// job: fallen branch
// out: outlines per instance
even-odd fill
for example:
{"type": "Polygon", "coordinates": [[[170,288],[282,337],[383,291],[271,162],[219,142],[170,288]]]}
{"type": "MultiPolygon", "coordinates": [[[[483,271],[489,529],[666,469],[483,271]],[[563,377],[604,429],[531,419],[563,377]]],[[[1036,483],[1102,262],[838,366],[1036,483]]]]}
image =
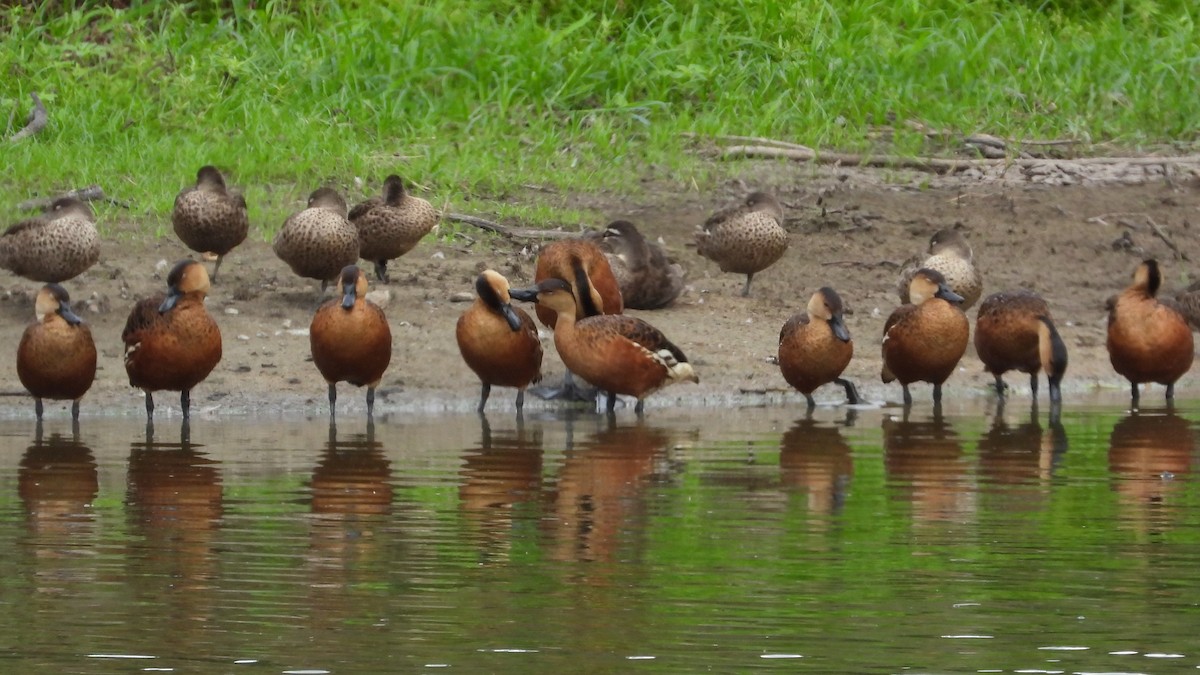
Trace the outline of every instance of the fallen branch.
{"type": "Polygon", "coordinates": [[[24,201],[17,205],[17,209],[24,211],[44,210],[59,198],[69,197],[88,202],[102,201],[126,209],[131,209],[130,203],[107,196],[101,187],[97,185],[91,185],[84,188],[71,190],[64,193],[49,197],[37,198],[24,201]]]}
{"type": "Polygon", "coordinates": [[[10,142],[18,142],[37,133],[47,126],[48,120],[48,112],[40,99],[34,91],[29,94],[34,102],[34,106],[29,115],[25,127],[19,131],[10,138],[10,142]]]}
{"type": "Polygon", "coordinates": [[[1154,232],[1174,253],[1177,260],[1189,261],[1188,258],[1168,236],[1160,227],[1152,217],[1146,215],[1146,220],[1154,232]]]}
{"type": "Polygon", "coordinates": [[[848,267],[859,268],[872,269],[880,267],[885,267],[894,269],[900,267],[900,264],[889,260],[882,260],[875,262],[852,260],[840,260],[836,261],[827,261],[820,264],[824,266],[848,267]]]}
{"type": "Polygon", "coordinates": [[[522,228],[516,229],[507,227],[480,217],[463,214],[447,213],[443,217],[449,221],[467,224],[512,239],[558,239],[576,236],[576,234],[557,230],[543,230],[528,228],[522,228]]]}

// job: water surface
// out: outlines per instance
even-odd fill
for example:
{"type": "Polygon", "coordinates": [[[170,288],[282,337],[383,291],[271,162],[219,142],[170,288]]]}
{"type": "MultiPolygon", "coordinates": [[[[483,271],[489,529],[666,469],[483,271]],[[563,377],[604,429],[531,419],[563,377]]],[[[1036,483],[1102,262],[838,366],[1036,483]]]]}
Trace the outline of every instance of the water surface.
{"type": "Polygon", "coordinates": [[[754,669],[820,672],[1166,672],[1200,667],[1200,492],[1193,477],[1197,401],[1130,414],[1114,400],[1069,406],[1057,420],[1017,398],[999,413],[986,401],[960,403],[935,417],[929,407],[877,410],[754,408],[731,410],[650,410],[642,423],[625,410],[612,419],[589,414],[465,415],[342,419],[334,430],[325,419],[195,419],[185,432],[177,419],[161,419],[151,432],[138,419],[84,419],[76,433],[68,420],[48,418],[39,436],[32,420],[0,420],[0,668],[5,672],[408,672],[446,668],[469,672],[742,672],[754,669]]]}

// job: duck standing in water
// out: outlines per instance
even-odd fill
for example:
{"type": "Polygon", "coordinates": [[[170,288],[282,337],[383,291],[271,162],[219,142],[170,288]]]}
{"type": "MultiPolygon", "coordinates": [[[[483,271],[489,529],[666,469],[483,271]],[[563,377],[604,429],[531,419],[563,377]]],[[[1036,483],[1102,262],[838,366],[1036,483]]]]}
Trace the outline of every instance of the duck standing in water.
{"type": "Polygon", "coordinates": [[[1194,356],[1193,337],[1186,318],[1175,308],[1160,302],[1156,297],[1162,279],[1157,260],[1150,259],[1141,263],[1135,271],[1132,284],[1109,303],[1107,346],[1111,364],[1116,372],[1131,382],[1131,405],[1136,408],[1139,403],[1139,384],[1149,382],[1166,385],[1166,400],[1173,401],[1175,382],[1190,369],[1194,356]]]}
{"type": "Polygon", "coordinates": [[[684,272],[680,265],[669,260],[661,245],[649,242],[630,221],[619,220],[611,223],[601,232],[595,234],[618,283],[625,308],[652,310],[668,306],[679,296],[684,287],[684,272]]]}
{"type": "Polygon", "coordinates": [[[183,259],[174,266],[167,278],[168,292],[137,301],[129,316],[121,337],[125,345],[125,366],[131,386],[144,390],[147,415],[152,421],[154,411],[153,392],[161,390],[180,391],[182,415],[185,420],[189,419],[191,389],[205,379],[222,359],[222,337],[218,326],[204,306],[204,300],[210,287],[210,280],[205,267],[197,261],[183,259]]]}
{"type": "Polygon", "coordinates": [[[853,355],[853,344],[843,319],[843,304],[841,298],[832,288],[823,287],[811,296],[807,305],[807,312],[796,313],[782,327],[779,338],[778,364],[785,380],[804,395],[810,412],[816,405],[811,393],[823,384],[834,382],[844,387],[848,403],[857,404],[861,400],[853,383],[840,377],[853,355]]]}
{"type": "Polygon", "coordinates": [[[196,184],[181,191],[176,197],[172,214],[173,231],[187,247],[198,253],[214,253],[217,257],[210,281],[215,282],[224,256],[245,240],[249,227],[246,203],[242,195],[228,191],[223,177],[219,170],[212,166],[206,165],[197,171],[196,184]]]}
{"type": "Polygon", "coordinates": [[[994,375],[997,394],[1003,400],[1006,387],[1002,379],[1003,374],[1011,369],[1029,374],[1032,399],[1037,400],[1039,371],[1046,372],[1051,403],[1061,403],[1060,384],[1068,363],[1067,349],[1053,322],[1048,305],[1042,297],[1032,291],[1019,290],[992,294],[985,298],[978,311],[974,339],[977,353],[984,364],[986,372],[994,375]]]}
{"type": "Polygon", "coordinates": [[[305,209],[290,216],[274,239],[273,250],[298,276],[320,280],[323,294],[330,280],[337,278],[346,266],[355,264],[359,256],[358,232],[347,219],[347,206],[341,195],[331,188],[324,187],[311,193],[305,209]]]}
{"type": "Polygon", "coordinates": [[[778,201],[770,193],[754,192],[742,203],[722,210],[712,215],[694,235],[698,254],[717,263],[721,271],[747,275],[741,296],[748,297],[753,276],[778,261],[789,247],[789,236],[783,225],[783,211],[778,201]]]}
{"type": "Polygon", "coordinates": [[[969,322],[958,305],[963,299],[950,289],[944,277],[937,271],[922,268],[915,273],[910,283],[909,295],[912,302],[901,306],[894,310],[885,323],[882,351],[884,363],[880,377],[885,384],[897,380],[902,384],[904,406],[911,406],[912,400],[908,385],[913,382],[922,381],[933,383],[933,400],[937,405],[941,403],[942,385],[954,370],[966,350],[969,337],[969,322]]]}
{"type": "Polygon", "coordinates": [[[61,283],[82,274],[98,261],[100,253],[100,243],[93,212],[87,203],[71,197],[55,199],[42,215],[13,224],[0,237],[0,266],[24,278],[45,283],[61,283]]]}
{"type": "Polygon", "coordinates": [[[456,328],[456,340],[464,360],[480,379],[482,384],[481,396],[477,411],[483,413],[492,385],[518,388],[516,407],[519,413],[523,408],[525,387],[539,379],[543,350],[532,318],[523,309],[512,307],[507,278],[491,269],[484,271],[476,280],[477,300],[459,317],[456,328]]]}
{"type": "Polygon", "coordinates": [[[515,300],[532,301],[557,313],[554,334],[555,345],[562,360],[570,371],[608,393],[607,412],[614,412],[617,393],[633,396],[637,399],[635,410],[639,415],[643,412],[645,397],[672,382],[686,380],[698,383],[698,377],[682,351],[672,343],[656,328],[638,318],[624,315],[600,315],[576,319],[576,299],[571,285],[560,279],[548,279],[527,290],[513,290],[509,293],[515,300]]]}
{"type": "Polygon", "coordinates": [[[950,289],[964,299],[960,307],[964,312],[975,304],[982,294],[982,277],[974,263],[972,248],[959,230],[952,228],[945,228],[937,232],[931,237],[926,255],[915,256],[904,264],[896,290],[902,303],[910,303],[909,290],[911,279],[918,269],[931,269],[941,273],[950,289]]]}
{"type": "Polygon", "coordinates": [[[97,354],[90,328],[71,310],[69,295],[63,287],[57,284],[48,284],[38,292],[35,302],[36,321],[27,327],[22,336],[17,353],[17,373],[19,379],[35,398],[36,419],[41,420],[43,415],[43,399],[72,400],[71,417],[77,421],[79,417],[79,401],[93,383],[97,366],[97,354]]]}
{"type": "Polygon", "coordinates": [[[407,193],[402,179],[396,175],[390,175],[385,180],[382,199],[377,197],[358,204],[349,214],[349,219],[358,231],[360,258],[373,262],[377,281],[388,283],[387,262],[407,254],[438,222],[441,216],[428,201],[407,193]]]}
{"type": "Polygon", "coordinates": [[[365,386],[368,417],[373,416],[375,392],[390,362],[392,353],[391,330],[382,309],[366,299],[368,284],[366,276],[356,265],[349,265],[342,270],[338,283],[338,298],[328,300],[317,309],[310,326],[310,344],[313,361],[328,384],[328,395],[331,418],[336,414],[336,383],[344,381],[356,386],[365,386]]]}

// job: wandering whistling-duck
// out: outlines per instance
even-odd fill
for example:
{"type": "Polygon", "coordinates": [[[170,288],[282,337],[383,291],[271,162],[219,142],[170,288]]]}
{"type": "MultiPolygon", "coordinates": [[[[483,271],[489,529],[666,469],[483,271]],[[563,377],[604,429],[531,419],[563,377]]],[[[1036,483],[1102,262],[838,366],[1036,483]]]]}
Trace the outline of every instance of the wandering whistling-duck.
{"type": "Polygon", "coordinates": [[[338,297],[328,300],[317,309],[310,327],[310,344],[314,363],[327,382],[331,417],[335,415],[336,383],[344,381],[356,386],[365,386],[368,417],[372,416],[375,392],[390,362],[392,353],[391,330],[382,309],[366,299],[368,284],[366,276],[356,265],[349,265],[342,270],[338,283],[338,297]]]}
{"type": "Polygon", "coordinates": [[[338,276],[345,267],[355,263],[359,256],[358,230],[347,220],[347,207],[343,198],[334,189],[325,187],[311,193],[305,209],[290,216],[274,239],[273,250],[298,276],[320,280],[322,293],[326,289],[328,282],[338,276]]]}
{"type": "Polygon", "coordinates": [[[1006,389],[1001,376],[1011,369],[1029,374],[1032,399],[1037,400],[1039,370],[1045,372],[1048,380],[1051,403],[1061,402],[1060,384],[1068,362],[1067,348],[1054,325],[1047,302],[1036,293],[1026,290],[998,292],[985,298],[978,311],[974,339],[976,350],[987,371],[993,375],[998,396],[1004,398],[1006,389]]]}
{"type": "Polygon", "coordinates": [[[617,393],[637,397],[636,411],[641,415],[645,396],[678,379],[698,382],[698,378],[682,351],[668,340],[658,329],[637,318],[624,315],[600,315],[576,319],[576,302],[571,285],[560,279],[549,279],[528,290],[511,290],[510,295],[515,299],[535,302],[558,313],[554,331],[555,345],[564,363],[570,371],[608,393],[607,410],[613,412],[617,393]]]}
{"type": "Polygon", "coordinates": [[[93,212],[87,203],[71,197],[55,199],[42,215],[13,224],[0,237],[0,266],[22,277],[39,282],[58,283],[71,279],[83,273],[98,261],[100,253],[100,243],[93,212]]]}
{"type": "Polygon", "coordinates": [[[440,214],[427,200],[407,194],[403,181],[398,175],[390,175],[385,180],[382,198],[374,197],[355,206],[349,213],[349,219],[358,231],[360,258],[373,262],[377,281],[388,283],[387,262],[402,256],[411,250],[439,222],[440,214]]]}
{"type": "Polygon", "coordinates": [[[19,344],[17,354],[17,373],[19,379],[35,398],[36,419],[43,419],[43,399],[72,400],[71,414],[75,421],[79,416],[79,399],[88,391],[94,380],[97,364],[97,353],[90,330],[72,310],[67,290],[57,284],[48,284],[38,292],[35,302],[36,321],[26,328],[19,344]]]}
{"type": "Polygon", "coordinates": [[[939,405],[941,400],[941,386],[950,375],[965,352],[969,337],[969,325],[966,316],[957,305],[963,299],[951,290],[940,272],[923,268],[915,273],[910,283],[909,293],[912,303],[903,305],[894,310],[886,321],[882,346],[883,364],[881,379],[885,384],[897,379],[903,385],[903,401],[906,406],[911,405],[912,400],[908,385],[913,382],[922,381],[933,383],[933,401],[939,405]]]}
{"type": "Polygon", "coordinates": [[[778,363],[785,380],[805,396],[809,409],[815,406],[811,393],[823,384],[834,382],[844,387],[848,403],[859,404],[859,396],[852,382],[840,377],[853,356],[853,343],[843,320],[843,304],[841,298],[832,288],[823,287],[811,296],[807,305],[807,312],[796,313],[782,327],[779,338],[778,363]]]}
{"type": "Polygon", "coordinates": [[[694,234],[698,254],[717,263],[721,271],[747,275],[746,282],[741,295],[748,296],[753,276],[778,261],[789,247],[789,236],[783,225],[783,211],[778,201],[770,193],[756,192],[749,195],[744,202],[722,210],[709,217],[694,234]]]}
{"type": "Polygon", "coordinates": [[[1166,399],[1173,400],[1175,382],[1190,369],[1193,359],[1193,337],[1186,319],[1177,309],[1158,301],[1155,297],[1161,282],[1161,275],[1157,261],[1150,259],[1141,263],[1135,271],[1132,284],[1109,303],[1107,346],[1111,363],[1116,372],[1130,381],[1132,406],[1136,407],[1139,402],[1139,383],[1151,382],[1166,385],[1166,399]]]}
{"type": "Polygon", "coordinates": [[[543,352],[532,318],[524,310],[511,306],[508,280],[497,272],[489,269],[484,271],[476,280],[477,299],[457,320],[456,339],[464,360],[482,381],[482,388],[478,411],[483,411],[493,385],[517,388],[516,409],[522,411],[525,387],[539,379],[543,352]]]}
{"type": "Polygon", "coordinates": [[[910,281],[917,270],[922,268],[935,270],[942,274],[951,290],[963,298],[960,308],[964,311],[973,306],[981,296],[983,287],[981,275],[974,264],[972,248],[959,230],[952,228],[945,228],[934,233],[930,240],[927,253],[915,256],[903,265],[897,287],[901,303],[910,303],[909,289],[910,281]]]}
{"type": "Polygon", "coordinates": [[[208,273],[200,262],[185,259],[174,266],[167,278],[168,292],[138,301],[130,313],[122,335],[125,346],[125,365],[131,386],[144,389],[147,416],[152,419],[154,407],[152,392],[161,390],[180,391],[183,419],[189,418],[190,390],[206,378],[222,358],[222,340],[219,327],[204,307],[204,300],[210,285],[208,273]]]}
{"type": "Polygon", "coordinates": [[[228,191],[223,177],[219,170],[212,166],[204,166],[198,170],[195,186],[183,189],[176,198],[172,214],[172,222],[175,233],[186,246],[199,253],[215,253],[217,258],[210,280],[215,282],[224,256],[245,240],[249,227],[246,203],[243,196],[239,193],[228,191]]]}
{"type": "MultiPolygon", "coordinates": [[[[565,281],[571,288],[576,300],[576,319],[603,314],[619,314],[623,312],[624,305],[619,285],[603,252],[594,242],[583,239],[566,239],[549,243],[540,250],[536,265],[534,282],[539,283],[544,280],[555,278],[565,281]]],[[[540,321],[549,328],[554,328],[557,314],[545,306],[537,305],[534,310],[540,321]]]]}
{"type": "Polygon", "coordinates": [[[593,234],[604,252],[619,286],[625,308],[652,310],[668,306],[677,298],[684,288],[684,271],[680,265],[669,260],[661,245],[647,240],[632,223],[622,220],[611,222],[604,230],[593,234]]]}

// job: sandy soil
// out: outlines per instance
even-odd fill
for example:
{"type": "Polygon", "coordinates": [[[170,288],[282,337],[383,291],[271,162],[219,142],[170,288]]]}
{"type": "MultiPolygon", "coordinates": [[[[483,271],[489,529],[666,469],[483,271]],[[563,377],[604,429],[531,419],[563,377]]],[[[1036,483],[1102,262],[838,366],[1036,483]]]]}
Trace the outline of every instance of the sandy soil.
{"type": "MultiPolygon", "coordinates": [[[[791,393],[772,362],[780,326],[821,284],[835,287],[850,307],[847,321],[857,352],[847,372],[869,399],[899,401],[900,386],[880,384],[880,340],[884,319],[898,303],[895,292],[898,264],[924,248],[932,231],[960,224],[974,248],[987,293],[1024,286],[1048,298],[1071,354],[1065,389],[1068,397],[1100,387],[1126,387],[1110,368],[1105,350],[1105,298],[1124,287],[1141,256],[1156,256],[1164,265],[1167,293],[1190,283],[1191,264],[1178,258],[1148,224],[1152,219],[1190,259],[1200,259],[1200,245],[1191,228],[1200,221],[1200,180],[1191,172],[1166,173],[1161,166],[1026,169],[942,177],[916,172],[827,168],[769,162],[736,164],[738,177],[710,193],[682,192],[648,180],[641,195],[564,195],[532,189],[511,198],[574,207],[595,213],[588,223],[563,226],[571,231],[625,217],[663,241],[688,271],[689,287],[674,307],[652,312],[635,312],[664,331],[696,364],[702,384],[674,386],[651,397],[646,409],[671,405],[724,405],[803,400],[791,393]],[[740,298],[741,277],[723,273],[688,246],[693,228],[715,209],[754,189],[774,190],[786,207],[792,247],[781,261],[755,279],[752,298],[740,298]],[[1113,245],[1128,231],[1133,246],[1113,245]]],[[[201,414],[324,413],[326,388],[310,359],[307,328],[318,298],[318,284],[293,276],[259,233],[229,255],[207,302],[224,335],[224,359],[208,380],[193,391],[193,407],[201,414]]],[[[538,242],[506,240],[463,226],[470,239],[431,236],[393,266],[385,310],[393,326],[394,358],[380,390],[376,412],[472,408],[478,397],[478,383],[460,357],[453,337],[455,320],[467,305],[452,298],[472,290],[474,276],[485,267],[497,268],[517,286],[531,281],[538,242]]],[[[108,211],[103,217],[110,232],[99,265],[66,285],[96,335],[101,370],[82,407],[89,414],[142,414],[141,393],[128,387],[122,363],[121,330],[133,301],[163,288],[167,264],[190,254],[173,236],[150,240],[122,212],[108,211]]],[[[32,319],[35,284],[0,271],[0,336],[14,355],[22,329],[32,319]]],[[[985,396],[989,380],[971,349],[945,387],[949,396],[985,396]]],[[[0,413],[32,414],[9,357],[0,364],[0,413]]],[[[340,386],[340,411],[362,411],[364,391],[340,386]]],[[[553,379],[564,371],[547,333],[544,372],[553,379]]],[[[488,409],[512,409],[512,392],[495,390],[488,409]]],[[[176,395],[159,394],[160,415],[178,414],[176,395]]],[[[839,400],[840,387],[818,390],[817,400],[839,400]]],[[[915,385],[914,398],[928,402],[929,386],[915,385]]],[[[1018,391],[1029,389],[1026,377],[1009,376],[1018,391]]],[[[62,415],[66,406],[53,406],[49,414],[62,415]]]]}

